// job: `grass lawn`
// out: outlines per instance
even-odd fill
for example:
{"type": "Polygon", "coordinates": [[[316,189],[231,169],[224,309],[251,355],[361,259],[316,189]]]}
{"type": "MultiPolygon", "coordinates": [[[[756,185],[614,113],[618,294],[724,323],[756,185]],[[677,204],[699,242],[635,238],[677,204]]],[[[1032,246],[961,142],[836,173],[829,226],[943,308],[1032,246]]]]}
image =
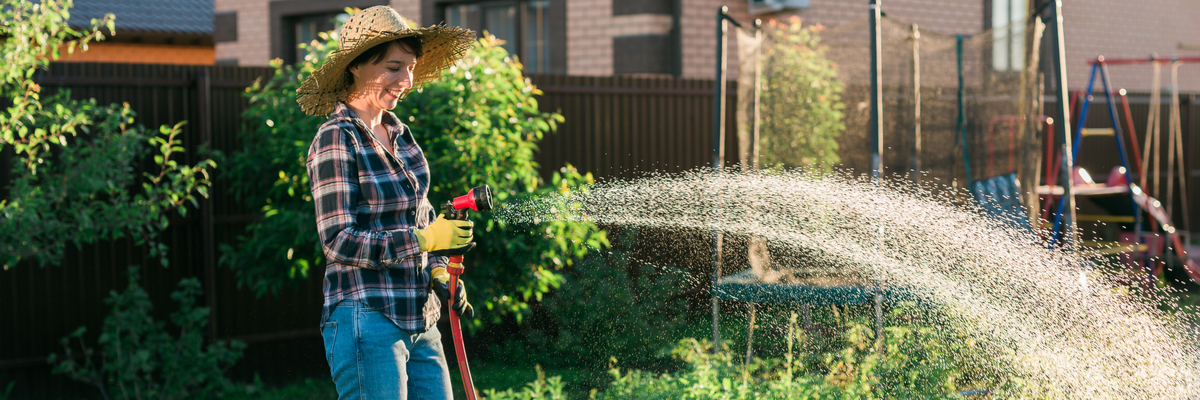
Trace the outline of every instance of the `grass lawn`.
{"type": "MultiPolygon", "coordinates": [[[[491,389],[501,391],[511,388],[517,392],[528,383],[537,379],[537,373],[534,366],[514,366],[494,364],[482,364],[471,368],[476,388],[480,391],[491,389]]],[[[269,388],[260,396],[254,396],[236,400],[332,400],[337,399],[336,389],[331,379],[307,379],[283,387],[269,388]]],[[[554,376],[562,376],[565,390],[573,399],[587,399],[590,391],[594,388],[602,390],[610,378],[606,373],[598,371],[563,369],[545,370],[547,378],[554,376]]],[[[451,368],[451,378],[455,399],[466,399],[462,387],[462,381],[456,368],[451,368]]]]}
{"type": "MultiPolygon", "coordinates": [[[[511,389],[518,391],[528,383],[538,379],[537,372],[535,366],[524,366],[504,365],[493,363],[489,364],[472,365],[471,371],[477,390],[481,391],[489,389],[500,391],[511,389]]],[[[596,389],[601,392],[612,378],[604,371],[576,369],[543,369],[546,377],[560,376],[564,384],[564,392],[574,399],[587,399],[591,390],[596,389]]],[[[465,398],[465,394],[462,390],[462,381],[456,368],[451,368],[451,376],[455,399],[465,398]]]]}

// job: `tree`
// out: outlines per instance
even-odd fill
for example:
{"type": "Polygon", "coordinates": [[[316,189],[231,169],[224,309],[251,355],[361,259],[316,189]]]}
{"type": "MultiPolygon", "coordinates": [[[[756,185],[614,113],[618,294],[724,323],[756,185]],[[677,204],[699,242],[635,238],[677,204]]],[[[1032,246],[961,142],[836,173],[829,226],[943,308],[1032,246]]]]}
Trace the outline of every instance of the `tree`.
{"type": "Polygon", "coordinates": [[[67,26],[72,1],[42,1],[4,0],[0,6],[0,48],[4,61],[0,66],[0,95],[13,103],[0,117],[0,152],[11,146],[16,154],[5,196],[0,201],[0,261],[6,270],[23,260],[35,261],[41,266],[60,263],[67,243],[80,244],[129,236],[139,244],[148,244],[152,255],[166,265],[166,246],[152,241],[168,224],[168,212],[187,213],[187,204],[196,205],[196,195],[207,196],[208,170],[216,165],[207,159],[191,166],[180,164],[170,157],[184,151],[178,138],[182,124],[150,131],[134,123],[134,113],[127,104],[102,106],[93,101],[73,101],[66,92],[42,99],[41,88],[31,77],[60,56],[60,51],[86,50],[89,42],[104,39],[103,26],[112,34],[115,30],[112,14],[92,22],[89,28],[79,32],[67,26]],[[153,153],[155,172],[141,172],[140,163],[149,153],[153,153]]]}
{"type": "Polygon", "coordinates": [[[844,105],[841,101],[842,85],[838,80],[834,64],[824,56],[825,48],[820,44],[819,27],[803,27],[797,17],[793,17],[786,24],[773,20],[764,28],[763,67],[761,95],[761,142],[763,165],[771,166],[797,167],[814,165],[829,170],[839,162],[837,140],[846,128],[842,120],[844,105]]]}
{"type": "MultiPolygon", "coordinates": [[[[183,152],[179,139],[182,123],[152,131],[135,124],[134,113],[127,104],[101,106],[93,100],[75,101],[66,91],[43,99],[42,89],[32,78],[65,51],[86,51],[90,42],[115,33],[114,16],[91,20],[90,26],[80,32],[69,27],[71,0],[4,0],[0,2],[0,51],[4,61],[0,66],[0,95],[12,103],[0,117],[0,152],[12,147],[15,157],[5,195],[0,200],[0,258],[6,271],[25,259],[46,266],[60,263],[67,243],[81,244],[126,237],[146,246],[166,266],[167,246],[154,240],[168,225],[170,212],[186,215],[188,204],[197,205],[196,196],[208,196],[208,171],[216,165],[208,159],[193,165],[182,165],[171,157],[183,152]],[[152,154],[152,172],[142,172],[142,160],[152,154]]],[[[55,372],[97,386],[106,399],[110,392],[123,398],[181,398],[230,390],[233,386],[220,374],[239,357],[245,345],[237,342],[204,345],[203,327],[207,322],[207,308],[195,307],[195,298],[200,292],[200,282],[193,278],[181,281],[179,290],[172,295],[181,305],[171,319],[180,330],[178,338],[165,333],[164,324],[150,318],[151,303],[146,292],[137,283],[137,267],[130,267],[130,285],[124,293],[112,292],[107,302],[114,307],[98,339],[101,349],[97,365],[91,362],[95,352],[85,344],[83,326],[63,339],[67,357],[49,356],[55,372]],[[69,341],[78,341],[85,362],[74,360],[69,341]]]]}
{"type": "MultiPolygon", "coordinates": [[[[564,119],[559,114],[539,112],[535,96],[541,94],[522,73],[522,66],[503,49],[499,40],[485,35],[461,62],[448,69],[439,79],[407,94],[393,111],[411,127],[428,160],[432,179],[430,201],[436,206],[481,184],[491,184],[498,205],[521,196],[564,190],[591,181],[591,176],[564,165],[547,186],[540,178],[534,156],[538,141],[564,119]]],[[[336,33],[329,32],[304,47],[309,51],[304,60],[291,67],[274,60],[275,75],[266,83],[257,83],[246,91],[251,107],[243,114],[252,128],[243,134],[243,147],[228,157],[223,176],[241,202],[250,209],[258,210],[264,218],[249,225],[235,243],[221,245],[221,263],[235,271],[241,285],[251,287],[260,295],[274,292],[295,278],[307,276],[313,267],[321,268],[324,262],[316,231],[314,209],[305,164],[309,144],[325,118],[304,115],[295,102],[296,88],[337,49],[336,33]]],[[[560,271],[593,248],[608,247],[607,237],[592,224],[559,221],[545,222],[531,229],[508,226],[475,212],[478,248],[467,255],[467,264],[474,267],[465,277],[473,302],[486,306],[494,320],[513,313],[519,318],[528,308],[528,300],[538,299],[563,281],[560,271]]]]}

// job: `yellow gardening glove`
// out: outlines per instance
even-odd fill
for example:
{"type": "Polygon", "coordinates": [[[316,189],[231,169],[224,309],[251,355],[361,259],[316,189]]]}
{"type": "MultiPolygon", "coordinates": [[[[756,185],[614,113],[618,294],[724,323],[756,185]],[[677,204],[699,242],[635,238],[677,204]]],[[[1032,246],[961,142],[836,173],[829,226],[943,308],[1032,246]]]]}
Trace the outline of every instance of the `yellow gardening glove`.
{"type": "Polygon", "coordinates": [[[426,228],[415,230],[421,251],[440,256],[461,255],[474,248],[473,237],[473,222],[468,221],[444,219],[444,215],[439,215],[437,219],[426,228]]]}
{"type": "MultiPolygon", "coordinates": [[[[448,301],[451,297],[449,290],[449,284],[450,274],[442,267],[436,267],[431,272],[431,286],[438,295],[440,297],[448,301]]],[[[461,277],[456,286],[456,292],[454,295],[454,310],[460,317],[471,318],[474,316],[473,308],[467,300],[466,296],[465,285],[461,277]]]]}

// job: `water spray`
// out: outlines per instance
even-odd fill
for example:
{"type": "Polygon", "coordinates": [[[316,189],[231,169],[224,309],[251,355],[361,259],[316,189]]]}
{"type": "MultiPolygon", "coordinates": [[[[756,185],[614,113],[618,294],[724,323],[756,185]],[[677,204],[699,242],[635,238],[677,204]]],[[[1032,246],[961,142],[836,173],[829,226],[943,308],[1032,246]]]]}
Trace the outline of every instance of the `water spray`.
{"type": "MultiPolygon", "coordinates": [[[[466,355],[464,345],[459,317],[454,311],[454,299],[459,281],[459,276],[465,272],[462,255],[451,255],[446,271],[450,274],[449,287],[450,294],[448,301],[450,310],[449,314],[452,333],[458,365],[467,399],[476,400],[477,398],[466,355]]],[[[457,220],[468,220],[468,210],[483,211],[490,211],[492,207],[492,191],[488,185],[482,185],[472,189],[465,195],[457,197],[442,206],[442,213],[446,219],[457,220]]]]}
{"type": "MultiPolygon", "coordinates": [[[[831,279],[779,282],[778,289],[759,285],[739,298],[753,301],[752,296],[808,296],[797,290],[819,289],[823,300],[864,302],[870,308],[874,278],[886,283],[890,298],[918,303],[905,316],[975,343],[980,358],[965,359],[974,368],[1001,377],[1012,376],[1013,387],[988,388],[1057,395],[1063,398],[1151,399],[1196,398],[1196,382],[1200,382],[1200,324],[1189,306],[1160,311],[1158,300],[1170,292],[1143,295],[1131,290],[1123,275],[1091,271],[1119,271],[1125,268],[1112,259],[1085,259],[1081,254],[1046,248],[1036,235],[978,213],[974,207],[952,205],[953,191],[928,191],[900,181],[877,183],[865,177],[798,170],[763,172],[712,171],[707,169],[677,174],[661,174],[629,181],[608,181],[587,186],[587,190],[571,190],[509,201],[492,216],[505,224],[537,224],[543,221],[587,221],[606,226],[662,228],[701,233],[724,231],[727,237],[758,237],[772,247],[771,258],[782,272],[831,279]],[[856,292],[841,291],[840,284],[859,286],[856,292]]],[[[671,245],[683,256],[702,262],[709,258],[710,235],[695,235],[671,245]]]]}

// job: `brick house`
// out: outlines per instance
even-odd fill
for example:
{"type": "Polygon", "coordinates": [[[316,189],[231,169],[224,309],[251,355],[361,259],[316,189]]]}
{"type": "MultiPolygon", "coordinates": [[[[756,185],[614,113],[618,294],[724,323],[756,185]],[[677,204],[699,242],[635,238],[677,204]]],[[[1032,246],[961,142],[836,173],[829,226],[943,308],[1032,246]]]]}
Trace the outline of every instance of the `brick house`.
{"type": "MultiPolygon", "coordinates": [[[[397,0],[214,0],[217,62],[264,66],[272,58],[296,61],[295,44],[310,40],[317,31],[330,29],[343,8],[388,4],[423,25],[443,22],[488,31],[508,41],[506,47],[521,58],[530,73],[599,76],[638,74],[656,74],[695,78],[711,78],[715,53],[714,14],[719,5],[729,5],[731,15],[741,21],[799,16],[804,23],[834,26],[866,17],[868,0],[397,0]]],[[[1086,84],[1087,60],[1101,54],[1111,57],[1143,57],[1154,51],[1161,55],[1196,54],[1200,43],[1200,30],[1188,21],[1200,20],[1200,2],[1189,0],[1161,0],[1136,4],[1118,0],[1066,1],[1064,6],[1069,76],[1072,88],[1086,84]]],[[[886,17],[919,24],[925,31],[971,35],[1024,19],[1040,0],[881,0],[886,17]]],[[[1131,68],[1113,71],[1114,79],[1134,91],[1148,91],[1148,74],[1131,68]]],[[[1200,92],[1200,74],[1186,74],[1182,86],[1188,92],[1200,92]]],[[[730,77],[738,73],[733,65],[730,77]]]]}
{"type": "Polygon", "coordinates": [[[76,52],[70,55],[63,54],[62,62],[99,62],[197,65],[213,65],[215,58],[212,31],[212,0],[76,0],[72,9],[69,25],[76,28],[87,27],[93,18],[101,18],[107,13],[115,14],[116,34],[107,36],[104,41],[90,44],[87,52],[76,52]]]}

